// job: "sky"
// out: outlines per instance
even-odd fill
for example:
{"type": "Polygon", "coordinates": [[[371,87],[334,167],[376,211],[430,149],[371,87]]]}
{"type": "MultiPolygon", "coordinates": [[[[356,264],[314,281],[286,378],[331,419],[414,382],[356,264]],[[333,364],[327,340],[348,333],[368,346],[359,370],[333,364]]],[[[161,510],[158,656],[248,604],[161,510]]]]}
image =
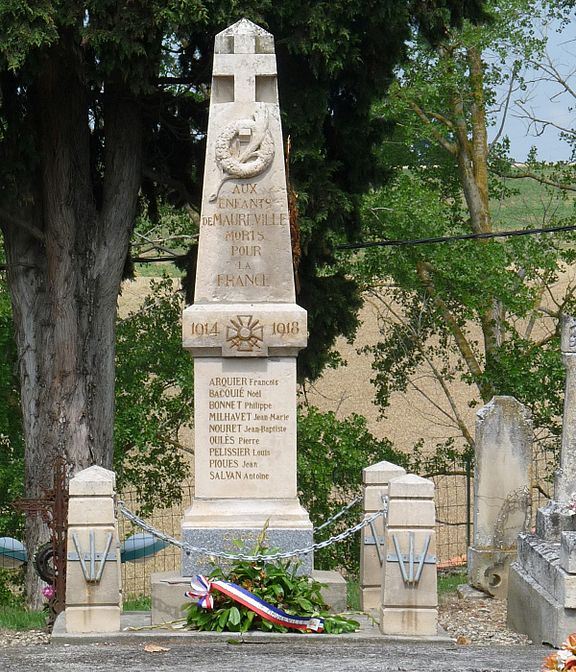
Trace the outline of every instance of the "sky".
{"type": "MultiPolygon", "coordinates": [[[[572,88],[573,94],[565,93],[558,95],[559,86],[542,80],[540,74],[533,71],[527,71],[527,79],[533,82],[528,90],[529,106],[538,117],[548,119],[561,126],[572,129],[576,129],[576,15],[574,21],[564,28],[561,33],[557,33],[558,23],[547,28],[548,42],[548,51],[551,61],[572,88]]],[[[571,152],[570,146],[560,138],[560,132],[550,126],[540,135],[536,134],[534,128],[530,128],[527,121],[519,117],[520,111],[511,104],[503,133],[509,137],[511,145],[510,154],[518,161],[525,161],[532,145],[537,147],[539,160],[551,161],[570,160],[571,152]]]]}

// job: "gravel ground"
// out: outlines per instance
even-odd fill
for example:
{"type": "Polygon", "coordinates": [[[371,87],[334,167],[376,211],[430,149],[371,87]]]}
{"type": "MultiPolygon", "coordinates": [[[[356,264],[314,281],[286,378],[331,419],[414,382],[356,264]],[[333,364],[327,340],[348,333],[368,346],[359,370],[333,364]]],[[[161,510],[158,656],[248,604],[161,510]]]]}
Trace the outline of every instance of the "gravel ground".
{"type": "Polygon", "coordinates": [[[19,631],[0,629],[0,649],[12,646],[20,646],[41,645],[49,643],[50,637],[48,633],[44,631],[35,630],[23,631],[19,631]]]}
{"type": "MultiPolygon", "coordinates": [[[[463,645],[485,646],[494,645],[525,645],[533,643],[525,636],[508,630],[506,626],[506,605],[504,601],[489,598],[483,599],[461,599],[455,594],[451,593],[442,599],[439,609],[439,621],[442,626],[454,639],[456,644],[463,645]]],[[[7,630],[0,630],[0,647],[42,645],[49,643],[49,635],[45,632],[36,630],[19,632],[7,630]]]]}
{"type": "Polygon", "coordinates": [[[489,598],[483,599],[460,599],[455,593],[450,593],[442,599],[439,609],[439,621],[442,626],[455,640],[457,644],[467,645],[471,644],[484,646],[497,644],[524,645],[532,643],[527,636],[508,630],[506,624],[506,601],[489,598]]]}

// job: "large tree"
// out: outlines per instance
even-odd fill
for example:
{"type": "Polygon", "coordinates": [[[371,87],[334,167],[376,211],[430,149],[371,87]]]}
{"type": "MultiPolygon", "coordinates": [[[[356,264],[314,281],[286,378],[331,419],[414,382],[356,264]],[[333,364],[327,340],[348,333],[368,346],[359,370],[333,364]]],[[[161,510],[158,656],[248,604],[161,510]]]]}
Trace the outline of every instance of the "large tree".
{"type": "MultiPolygon", "coordinates": [[[[480,0],[395,3],[369,0],[322,3],[251,1],[231,3],[220,0],[47,1],[8,0],[0,5],[0,214],[18,352],[26,462],[25,488],[28,496],[36,496],[47,483],[52,457],[64,454],[74,471],[95,463],[111,467],[113,451],[115,313],[118,293],[129,255],[130,237],[139,205],[139,193],[153,215],[160,200],[197,209],[200,194],[213,35],[243,15],[270,29],[276,35],[282,100],[287,132],[293,134],[293,178],[300,192],[302,259],[300,266],[302,299],[321,335],[322,348],[309,350],[319,362],[339,330],[349,334],[354,330],[355,286],[341,274],[325,272],[331,261],[331,240],[354,233],[358,196],[370,182],[379,180],[370,151],[381,130],[368,117],[375,93],[382,94],[413,25],[418,24],[429,37],[437,37],[446,23],[482,15],[480,0]]],[[[39,532],[34,525],[29,530],[29,543],[34,543],[39,532]]]]}
{"type": "MultiPolygon", "coordinates": [[[[373,347],[377,399],[385,409],[393,392],[412,389],[421,393],[450,438],[440,448],[452,460],[455,435],[457,448],[469,459],[474,452],[474,431],[469,408],[488,401],[496,394],[513,395],[532,409],[537,439],[549,448],[558,444],[564,375],[558,346],[559,316],[576,309],[574,282],[559,289],[554,287],[567,265],[574,262],[573,234],[525,236],[502,239],[486,238],[368,250],[359,260],[357,270],[382,308],[382,340],[373,347]],[[435,380],[435,392],[430,392],[429,379],[435,380]],[[471,387],[462,395],[463,383],[471,387]]],[[[533,156],[520,171],[508,155],[504,128],[498,120],[498,103],[505,110],[525,88],[524,62],[541,61],[546,39],[537,37],[534,21],[543,4],[524,0],[492,0],[486,4],[495,18],[487,25],[447,30],[444,39],[432,46],[415,37],[413,50],[389,96],[375,111],[397,120],[395,155],[384,144],[383,160],[396,165],[398,173],[388,187],[373,192],[365,200],[366,233],[377,238],[422,239],[468,235],[489,236],[504,228],[523,229],[574,224],[574,208],[566,195],[573,187],[573,167],[540,165],[533,156]],[[515,214],[506,205],[517,196],[516,186],[519,178],[542,183],[528,207],[515,214]],[[500,102],[496,91],[505,91],[500,102]]]]}

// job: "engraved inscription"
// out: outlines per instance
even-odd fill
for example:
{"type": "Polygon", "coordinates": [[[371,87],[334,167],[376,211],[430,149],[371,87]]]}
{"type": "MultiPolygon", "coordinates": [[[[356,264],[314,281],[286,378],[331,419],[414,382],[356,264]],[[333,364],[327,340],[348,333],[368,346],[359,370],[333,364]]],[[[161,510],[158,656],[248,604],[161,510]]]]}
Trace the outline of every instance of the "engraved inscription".
{"type": "MultiPolygon", "coordinates": [[[[279,402],[268,401],[267,391],[278,387],[282,383],[277,377],[215,376],[209,379],[207,404],[204,411],[208,429],[208,481],[269,481],[274,471],[275,453],[279,448],[277,437],[287,432],[290,423],[294,421],[293,414],[278,406],[279,402]]],[[[238,316],[244,319],[251,316],[238,316]]]]}

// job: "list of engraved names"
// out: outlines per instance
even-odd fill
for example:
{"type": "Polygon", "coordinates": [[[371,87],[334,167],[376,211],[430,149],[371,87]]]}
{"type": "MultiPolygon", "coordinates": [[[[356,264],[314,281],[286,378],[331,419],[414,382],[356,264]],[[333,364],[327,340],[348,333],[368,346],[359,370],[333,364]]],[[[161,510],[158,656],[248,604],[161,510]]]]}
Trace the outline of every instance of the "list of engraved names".
{"type": "Polygon", "coordinates": [[[200,401],[197,420],[207,428],[207,444],[204,448],[205,474],[209,482],[226,483],[232,484],[231,497],[234,489],[233,484],[244,484],[248,481],[269,482],[278,477],[277,466],[278,452],[284,441],[278,439],[289,432],[295,421],[290,396],[284,393],[282,379],[273,376],[259,374],[255,375],[223,375],[211,376],[208,381],[207,393],[200,401]]]}

